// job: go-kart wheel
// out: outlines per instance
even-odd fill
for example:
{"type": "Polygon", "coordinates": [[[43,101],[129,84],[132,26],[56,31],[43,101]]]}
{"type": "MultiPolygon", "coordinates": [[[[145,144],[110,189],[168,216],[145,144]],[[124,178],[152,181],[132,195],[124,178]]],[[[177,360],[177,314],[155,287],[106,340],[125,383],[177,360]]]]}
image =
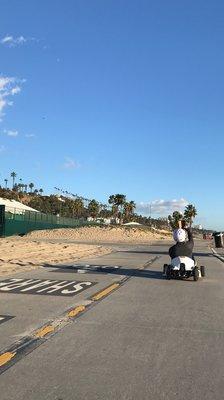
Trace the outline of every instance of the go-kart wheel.
{"type": "Polygon", "coordinates": [[[171,274],[170,267],[171,266],[167,265],[166,270],[166,276],[167,280],[170,280],[171,278],[171,274]]]}
{"type": "Polygon", "coordinates": [[[166,273],[168,265],[166,264],[164,264],[163,269],[163,275],[166,275],[166,273]]]}
{"type": "Polygon", "coordinates": [[[199,277],[199,271],[197,266],[196,268],[195,266],[193,275],[194,281],[198,281],[199,277]]]}
{"type": "Polygon", "coordinates": [[[205,266],[200,266],[201,276],[204,277],[205,277],[206,273],[205,275],[205,266]]]}

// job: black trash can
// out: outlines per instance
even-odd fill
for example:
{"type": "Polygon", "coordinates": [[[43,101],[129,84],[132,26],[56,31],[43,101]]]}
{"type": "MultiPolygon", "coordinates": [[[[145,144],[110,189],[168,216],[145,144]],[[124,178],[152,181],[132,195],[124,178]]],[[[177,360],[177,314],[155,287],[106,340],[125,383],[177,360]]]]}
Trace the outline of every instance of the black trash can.
{"type": "Polygon", "coordinates": [[[223,233],[219,232],[215,232],[214,234],[215,246],[217,248],[222,248],[223,246],[223,233]]]}

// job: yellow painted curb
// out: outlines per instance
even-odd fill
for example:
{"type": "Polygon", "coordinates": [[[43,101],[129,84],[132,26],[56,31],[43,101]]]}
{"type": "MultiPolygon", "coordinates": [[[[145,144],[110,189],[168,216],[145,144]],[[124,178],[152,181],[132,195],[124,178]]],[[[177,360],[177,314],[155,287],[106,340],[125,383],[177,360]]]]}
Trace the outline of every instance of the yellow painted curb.
{"type": "Polygon", "coordinates": [[[112,291],[116,289],[116,288],[120,286],[120,284],[119,283],[115,283],[113,284],[107,288],[98,293],[92,297],[92,300],[96,300],[95,301],[100,299],[107,295],[112,291]]]}
{"type": "Polygon", "coordinates": [[[16,352],[13,353],[9,352],[5,352],[7,353],[2,353],[4,354],[0,355],[0,366],[2,366],[11,360],[16,354],[16,352]]]}
{"type": "Polygon", "coordinates": [[[78,315],[79,313],[84,311],[86,307],[82,305],[81,305],[79,306],[78,306],[69,312],[68,311],[68,315],[67,313],[68,317],[74,317],[78,315]]]}
{"type": "Polygon", "coordinates": [[[41,338],[54,331],[54,327],[50,325],[48,326],[47,326],[43,328],[42,327],[39,331],[38,330],[35,334],[36,337],[41,338]]]}

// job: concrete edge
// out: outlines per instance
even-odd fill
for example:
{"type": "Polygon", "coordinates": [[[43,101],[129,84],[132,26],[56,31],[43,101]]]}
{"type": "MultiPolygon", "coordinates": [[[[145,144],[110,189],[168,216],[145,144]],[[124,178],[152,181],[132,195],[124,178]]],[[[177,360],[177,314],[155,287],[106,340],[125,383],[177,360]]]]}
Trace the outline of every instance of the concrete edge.
{"type": "Polygon", "coordinates": [[[223,257],[217,253],[217,251],[213,248],[211,246],[211,250],[213,254],[213,255],[223,262],[224,262],[224,257],[223,257]]]}

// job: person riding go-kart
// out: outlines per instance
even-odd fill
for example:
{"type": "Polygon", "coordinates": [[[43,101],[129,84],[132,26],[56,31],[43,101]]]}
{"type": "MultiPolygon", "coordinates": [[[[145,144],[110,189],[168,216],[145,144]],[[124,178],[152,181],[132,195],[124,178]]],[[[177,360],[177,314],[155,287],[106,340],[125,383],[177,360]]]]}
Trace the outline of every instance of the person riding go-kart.
{"type": "Polygon", "coordinates": [[[171,258],[171,262],[169,265],[165,264],[164,267],[164,275],[166,275],[167,279],[176,278],[187,278],[192,277],[196,282],[200,276],[205,276],[205,269],[202,265],[199,270],[197,263],[193,255],[193,251],[194,245],[193,235],[191,229],[186,227],[185,221],[179,221],[179,228],[173,231],[173,237],[176,242],[169,250],[169,254],[171,258]]]}

